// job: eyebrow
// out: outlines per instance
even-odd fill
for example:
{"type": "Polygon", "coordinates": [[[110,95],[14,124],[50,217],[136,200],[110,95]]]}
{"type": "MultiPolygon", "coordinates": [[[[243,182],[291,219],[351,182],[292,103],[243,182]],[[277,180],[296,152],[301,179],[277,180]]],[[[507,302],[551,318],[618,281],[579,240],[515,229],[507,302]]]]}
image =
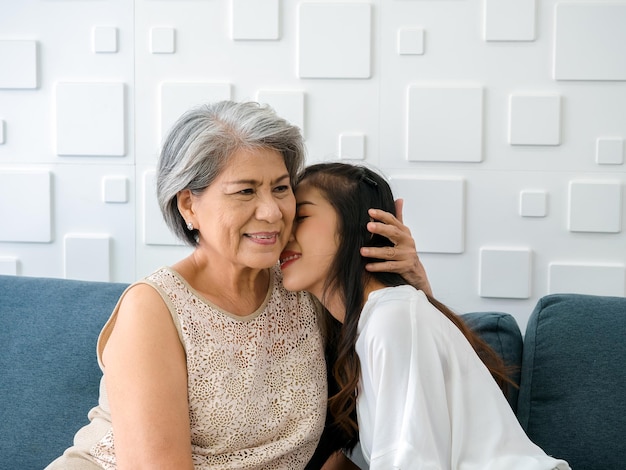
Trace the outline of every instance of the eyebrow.
{"type": "MultiPolygon", "coordinates": [[[[231,185],[244,184],[255,185],[259,183],[259,180],[251,179],[242,179],[240,180],[228,181],[223,184],[227,185],[231,185]]],[[[272,185],[280,182],[286,179],[288,180],[290,179],[289,174],[285,174],[281,176],[270,182],[272,185]]]]}
{"type": "Polygon", "coordinates": [[[310,201],[301,201],[303,202],[296,203],[296,209],[299,209],[301,206],[306,205],[310,205],[314,206],[316,204],[310,201]]]}

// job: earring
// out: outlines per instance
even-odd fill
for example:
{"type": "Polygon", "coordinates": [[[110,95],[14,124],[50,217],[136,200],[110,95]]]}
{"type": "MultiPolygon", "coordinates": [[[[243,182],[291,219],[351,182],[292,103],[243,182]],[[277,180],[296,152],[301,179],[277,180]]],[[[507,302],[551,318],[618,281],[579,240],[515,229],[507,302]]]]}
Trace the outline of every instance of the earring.
{"type": "Polygon", "coordinates": [[[192,231],[194,228],[193,223],[191,222],[187,222],[186,226],[189,231],[192,231]]]}

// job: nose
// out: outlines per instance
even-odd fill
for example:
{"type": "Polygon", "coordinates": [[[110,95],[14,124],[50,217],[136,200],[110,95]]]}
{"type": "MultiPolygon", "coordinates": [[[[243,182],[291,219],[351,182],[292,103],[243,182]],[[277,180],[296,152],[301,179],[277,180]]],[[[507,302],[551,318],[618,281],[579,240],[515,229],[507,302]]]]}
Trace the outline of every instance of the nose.
{"type": "Polygon", "coordinates": [[[275,222],[282,219],[282,212],[280,206],[274,198],[270,196],[260,197],[258,206],[256,212],[256,217],[260,220],[264,220],[271,223],[275,222]]]}

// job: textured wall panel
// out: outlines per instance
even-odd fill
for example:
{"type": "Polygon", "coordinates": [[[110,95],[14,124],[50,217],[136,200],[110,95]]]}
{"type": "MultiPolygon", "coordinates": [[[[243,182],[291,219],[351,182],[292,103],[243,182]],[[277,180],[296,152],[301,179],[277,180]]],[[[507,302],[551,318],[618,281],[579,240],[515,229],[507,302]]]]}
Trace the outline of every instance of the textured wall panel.
{"type": "Polygon", "coordinates": [[[0,40],[0,89],[28,89],[37,88],[38,84],[37,75],[37,45],[36,41],[24,40],[0,40]]]}
{"type": "Polygon", "coordinates": [[[603,265],[601,264],[551,263],[549,267],[549,280],[548,293],[577,293],[595,295],[622,296],[626,295],[626,271],[624,265],[608,264],[603,265]]]}
{"type": "Polygon", "coordinates": [[[510,96],[509,121],[509,142],[513,145],[559,145],[561,130],[561,112],[560,95],[527,95],[515,94],[510,96]]]}
{"type": "Polygon", "coordinates": [[[156,196],[156,171],[145,171],[143,181],[143,208],[142,212],[143,216],[143,240],[146,245],[182,245],[183,243],[176,237],[172,233],[164,222],[158,203],[156,196]]]}
{"type": "Polygon", "coordinates": [[[117,29],[118,28],[105,26],[95,26],[92,33],[93,38],[93,42],[92,46],[95,53],[114,53],[118,52],[117,29]]]}
{"type": "Polygon", "coordinates": [[[530,249],[481,248],[480,253],[479,282],[479,293],[480,297],[511,298],[524,299],[530,297],[531,273],[531,253],[530,249]]]}
{"type": "Polygon", "coordinates": [[[4,257],[0,257],[0,275],[18,275],[18,259],[16,258],[6,257],[2,256],[4,257]]]}
{"type": "Polygon", "coordinates": [[[75,156],[85,155],[100,156],[125,156],[125,119],[126,109],[125,104],[124,83],[72,83],[66,82],[56,84],[56,150],[58,155],[75,156]]]}
{"type": "Polygon", "coordinates": [[[613,2],[597,1],[595,2],[560,2],[556,4],[554,59],[554,77],[558,80],[626,80],[626,2],[613,2]]]}
{"type": "Polygon", "coordinates": [[[280,35],[279,30],[279,0],[232,0],[232,38],[235,40],[278,40],[280,35]]]}
{"type": "Polygon", "coordinates": [[[231,98],[231,85],[227,83],[163,83],[161,86],[161,140],[166,136],[170,128],[181,115],[190,108],[204,103],[229,99],[231,98]]]}
{"type": "Polygon", "coordinates": [[[44,171],[23,171],[19,170],[11,171],[0,170],[0,222],[0,241],[21,242],[37,242],[46,243],[52,241],[51,187],[51,173],[44,171]]]}
{"type": "Polygon", "coordinates": [[[531,41],[535,39],[535,0],[484,0],[484,38],[488,41],[531,41]]]}
{"type": "Polygon", "coordinates": [[[619,165],[624,163],[624,139],[620,138],[598,138],[596,142],[596,162],[601,165],[619,165]]]}
{"type": "Polygon", "coordinates": [[[150,42],[150,51],[154,54],[171,54],[175,52],[175,29],[170,27],[155,27],[151,29],[150,42]]]}
{"type": "Polygon", "coordinates": [[[547,214],[547,194],[545,191],[535,190],[525,190],[520,193],[520,215],[523,217],[545,217],[547,214]]]}
{"type": "Polygon", "coordinates": [[[124,176],[107,176],[102,179],[102,200],[106,203],[124,203],[128,202],[128,179],[124,176]]]}
{"type": "Polygon", "coordinates": [[[348,159],[361,160],[365,159],[365,135],[361,133],[350,133],[346,132],[339,135],[339,147],[338,154],[340,159],[348,159]]]}
{"type": "Polygon", "coordinates": [[[299,8],[298,65],[298,75],[302,78],[369,78],[371,74],[371,5],[367,3],[329,3],[303,2],[299,8]]]}
{"type": "Polygon", "coordinates": [[[425,46],[424,38],[425,34],[423,28],[411,28],[406,27],[398,29],[398,54],[403,55],[420,55],[424,54],[425,46]]]}
{"type": "Polygon", "coordinates": [[[4,120],[0,120],[0,144],[4,144],[5,142],[5,129],[6,125],[4,120]]]}
{"type": "Polygon", "coordinates": [[[64,258],[65,278],[107,282],[110,281],[110,248],[111,242],[108,235],[96,234],[67,234],[64,239],[64,258]]]}
{"type": "Polygon", "coordinates": [[[599,232],[616,233],[621,231],[622,203],[622,186],[619,182],[603,181],[599,182],[571,181],[569,187],[569,230],[573,232],[599,232]]]}
{"type": "Polygon", "coordinates": [[[413,85],[409,87],[408,98],[407,159],[411,161],[468,162],[480,162],[482,158],[483,91],[481,87],[434,87],[426,85],[413,85]]]}
{"type": "Polygon", "coordinates": [[[416,237],[416,244],[418,252],[431,253],[460,253],[464,252],[465,226],[465,207],[464,180],[459,178],[453,179],[425,179],[414,177],[392,176],[391,182],[395,197],[405,199],[405,207],[411,208],[404,213],[404,221],[416,237]]]}

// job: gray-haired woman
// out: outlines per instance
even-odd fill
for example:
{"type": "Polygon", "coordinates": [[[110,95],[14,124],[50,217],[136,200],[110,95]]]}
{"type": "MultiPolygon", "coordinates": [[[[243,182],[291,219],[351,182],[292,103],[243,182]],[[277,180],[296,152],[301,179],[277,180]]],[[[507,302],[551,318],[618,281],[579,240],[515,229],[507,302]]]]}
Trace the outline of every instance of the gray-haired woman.
{"type": "MultiPolygon", "coordinates": [[[[313,455],[324,427],[328,393],[323,339],[318,326],[316,305],[308,294],[285,291],[277,261],[290,236],[296,207],[293,184],[304,163],[305,153],[301,132],[264,105],[228,101],[194,108],[178,119],[164,143],[157,169],[157,195],[166,223],[180,238],[195,248],[192,253],[172,266],[162,268],[126,289],[99,338],[97,352],[103,375],[99,405],[90,412],[90,423],[76,434],[75,444],[48,468],[98,468],[253,469],[304,468],[313,455]]],[[[397,242],[393,260],[385,250],[363,254],[383,260],[371,268],[399,272],[417,284],[428,285],[409,230],[390,214],[381,214],[371,228],[397,242]]]]}

